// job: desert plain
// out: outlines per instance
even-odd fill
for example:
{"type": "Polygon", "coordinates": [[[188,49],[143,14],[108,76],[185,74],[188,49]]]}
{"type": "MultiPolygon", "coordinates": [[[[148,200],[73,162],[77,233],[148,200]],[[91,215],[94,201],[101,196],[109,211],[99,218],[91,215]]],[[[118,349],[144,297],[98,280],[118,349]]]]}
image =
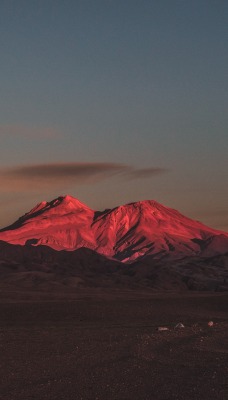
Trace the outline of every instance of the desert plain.
{"type": "Polygon", "coordinates": [[[6,287],[2,285],[0,295],[0,344],[1,348],[0,369],[0,400],[74,400],[209,400],[224,400],[228,398],[228,292],[217,293],[203,292],[162,292],[145,289],[126,290],[118,288],[73,288],[59,286],[50,290],[35,288],[21,288],[6,287]],[[180,321],[185,328],[174,328],[180,321]],[[159,331],[158,327],[165,327],[169,330],[159,331]],[[208,321],[213,321],[213,326],[208,326],[208,321]]]}

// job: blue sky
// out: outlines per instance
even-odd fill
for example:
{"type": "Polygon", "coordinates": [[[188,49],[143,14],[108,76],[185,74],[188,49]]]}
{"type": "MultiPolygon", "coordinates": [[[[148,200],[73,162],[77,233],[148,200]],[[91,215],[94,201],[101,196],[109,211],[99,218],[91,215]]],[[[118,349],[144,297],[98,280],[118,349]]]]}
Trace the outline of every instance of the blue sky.
{"type": "Polygon", "coordinates": [[[227,182],[228,126],[227,108],[228,102],[228,3],[224,1],[161,1],[140,0],[27,1],[0,1],[0,85],[1,89],[0,104],[0,226],[5,225],[33,207],[34,203],[68,193],[87,203],[91,208],[101,209],[137,200],[154,199],[214,227],[228,230],[227,200],[228,196],[227,182]]]}

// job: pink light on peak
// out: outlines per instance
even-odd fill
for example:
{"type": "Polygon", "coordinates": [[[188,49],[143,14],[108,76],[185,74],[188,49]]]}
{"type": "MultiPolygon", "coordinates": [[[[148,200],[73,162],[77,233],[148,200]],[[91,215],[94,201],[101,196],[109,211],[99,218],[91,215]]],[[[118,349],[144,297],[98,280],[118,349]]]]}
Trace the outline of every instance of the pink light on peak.
{"type": "Polygon", "coordinates": [[[208,227],[181,214],[177,211],[164,206],[153,200],[142,201],[128,204],[100,212],[95,212],[77,199],[66,194],[48,202],[42,202],[8,228],[3,229],[0,233],[0,240],[15,244],[24,245],[30,243],[34,245],[46,245],[57,250],[75,250],[81,247],[86,247],[106,256],[126,262],[131,262],[146,255],[151,255],[155,257],[168,256],[174,258],[179,258],[187,255],[216,254],[228,248],[228,234],[208,227]]]}

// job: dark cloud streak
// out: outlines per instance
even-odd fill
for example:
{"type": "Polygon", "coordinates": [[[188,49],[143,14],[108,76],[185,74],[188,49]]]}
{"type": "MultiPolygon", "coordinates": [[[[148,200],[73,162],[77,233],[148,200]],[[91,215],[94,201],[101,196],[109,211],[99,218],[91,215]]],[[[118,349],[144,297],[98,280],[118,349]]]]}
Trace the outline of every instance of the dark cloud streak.
{"type": "Polygon", "coordinates": [[[124,165],[111,163],[55,163],[57,164],[52,164],[34,165],[17,167],[11,168],[5,171],[5,173],[8,177],[29,178],[39,178],[43,179],[50,178],[58,178],[58,179],[71,177],[82,178],[89,178],[98,175],[102,176],[107,175],[111,175],[122,172],[128,169],[128,167],[124,165]]]}
{"type": "Polygon", "coordinates": [[[61,186],[67,187],[73,184],[92,184],[117,175],[125,179],[136,179],[149,178],[167,171],[167,170],[160,168],[156,168],[134,169],[133,167],[123,164],[102,162],[92,163],[73,163],[33,164],[34,165],[17,166],[0,170],[0,189],[12,192],[26,190],[34,190],[36,191],[44,187],[57,188],[61,186]]]}
{"type": "Polygon", "coordinates": [[[127,174],[127,177],[131,179],[140,179],[149,178],[169,172],[169,170],[164,168],[152,167],[148,168],[138,169],[134,169],[127,174]]]}
{"type": "Polygon", "coordinates": [[[32,190],[36,191],[43,188],[44,186],[52,188],[57,188],[60,186],[67,187],[72,184],[85,184],[98,182],[108,177],[123,173],[127,171],[129,167],[121,164],[109,163],[54,163],[52,164],[43,164],[20,166],[9,168],[7,168],[0,170],[0,189],[11,191],[32,190]]]}
{"type": "Polygon", "coordinates": [[[120,164],[108,163],[57,163],[55,164],[48,164],[38,165],[24,166],[10,169],[6,172],[8,175],[21,177],[24,178],[64,178],[73,177],[78,178],[82,177],[87,179],[96,175],[101,175],[101,177],[107,174],[110,175],[126,171],[129,167],[120,164]]]}

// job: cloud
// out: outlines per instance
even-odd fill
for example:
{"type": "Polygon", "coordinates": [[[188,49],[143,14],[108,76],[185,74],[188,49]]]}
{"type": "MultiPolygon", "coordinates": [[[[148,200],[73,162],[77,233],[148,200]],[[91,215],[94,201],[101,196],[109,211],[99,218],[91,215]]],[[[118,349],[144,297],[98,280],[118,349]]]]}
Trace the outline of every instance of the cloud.
{"type": "Polygon", "coordinates": [[[75,185],[92,184],[117,175],[129,179],[149,178],[167,171],[161,168],[155,168],[135,169],[130,166],[124,164],[103,162],[97,163],[79,163],[71,162],[69,163],[37,164],[11,167],[0,169],[0,190],[6,192],[39,191],[45,189],[57,189],[61,190],[70,186],[75,185]]]}
{"type": "Polygon", "coordinates": [[[14,124],[16,125],[0,125],[0,136],[5,137],[3,136],[9,137],[11,136],[16,137],[20,137],[36,139],[45,138],[51,138],[59,136],[59,132],[55,129],[52,127],[42,127],[26,126],[18,124],[14,124]]]}
{"type": "Polygon", "coordinates": [[[149,167],[151,168],[135,169],[134,169],[127,174],[127,176],[131,179],[138,179],[149,178],[165,173],[169,171],[168,169],[155,167],[149,167]]]}
{"type": "Polygon", "coordinates": [[[54,163],[52,164],[43,164],[20,166],[11,168],[7,168],[0,170],[0,188],[8,191],[31,190],[39,190],[45,187],[56,188],[60,186],[66,187],[73,184],[81,184],[94,183],[102,180],[108,177],[125,172],[130,168],[125,165],[113,163],[54,163]]]}

